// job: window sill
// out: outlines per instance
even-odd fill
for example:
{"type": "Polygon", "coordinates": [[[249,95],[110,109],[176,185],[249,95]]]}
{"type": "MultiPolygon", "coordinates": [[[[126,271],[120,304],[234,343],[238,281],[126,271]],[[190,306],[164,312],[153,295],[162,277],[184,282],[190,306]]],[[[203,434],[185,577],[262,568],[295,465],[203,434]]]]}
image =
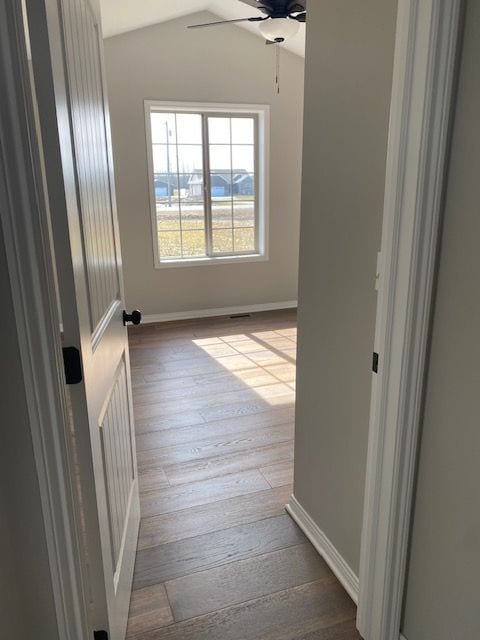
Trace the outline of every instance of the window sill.
{"type": "Polygon", "coordinates": [[[230,264],[235,264],[268,261],[268,256],[264,254],[244,254],[246,255],[230,256],[225,256],[172,260],[168,260],[156,262],[155,267],[156,269],[206,266],[230,264]]]}

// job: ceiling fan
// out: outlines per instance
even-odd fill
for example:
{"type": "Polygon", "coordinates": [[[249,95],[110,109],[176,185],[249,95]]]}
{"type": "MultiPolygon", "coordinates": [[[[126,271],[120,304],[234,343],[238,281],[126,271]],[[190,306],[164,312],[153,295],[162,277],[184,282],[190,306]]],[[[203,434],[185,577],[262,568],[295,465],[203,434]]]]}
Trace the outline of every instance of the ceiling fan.
{"type": "Polygon", "coordinates": [[[266,15],[243,18],[231,20],[225,20],[202,24],[191,25],[187,28],[201,28],[239,22],[259,22],[259,30],[266,39],[267,44],[281,43],[296,34],[299,28],[299,23],[306,23],[306,0],[238,0],[241,2],[259,10],[266,15]]]}

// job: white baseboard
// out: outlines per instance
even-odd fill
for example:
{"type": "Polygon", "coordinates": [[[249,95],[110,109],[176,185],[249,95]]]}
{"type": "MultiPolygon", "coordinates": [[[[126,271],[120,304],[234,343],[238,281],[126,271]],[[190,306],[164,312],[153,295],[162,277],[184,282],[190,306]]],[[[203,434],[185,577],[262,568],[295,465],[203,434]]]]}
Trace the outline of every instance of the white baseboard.
{"type": "Polygon", "coordinates": [[[210,317],[233,315],[244,313],[250,313],[286,309],[297,308],[297,300],[289,301],[228,307],[203,309],[168,313],[147,315],[143,315],[142,324],[157,323],[162,322],[210,317]]]}
{"type": "Polygon", "coordinates": [[[295,521],[309,540],[331,569],[342,585],[355,603],[358,604],[359,580],[357,576],[329,539],[313,520],[297,500],[293,494],[289,502],[286,506],[286,510],[295,521]]]}

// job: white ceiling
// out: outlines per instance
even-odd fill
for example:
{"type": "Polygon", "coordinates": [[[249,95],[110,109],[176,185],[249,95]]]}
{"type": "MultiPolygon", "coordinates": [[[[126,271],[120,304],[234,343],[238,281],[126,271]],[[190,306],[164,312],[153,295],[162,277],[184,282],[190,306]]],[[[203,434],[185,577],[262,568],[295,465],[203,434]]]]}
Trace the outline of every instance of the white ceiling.
{"type": "MultiPolygon", "coordinates": [[[[223,19],[232,19],[262,15],[260,11],[237,0],[101,0],[102,22],[103,34],[105,38],[143,27],[175,19],[187,15],[203,11],[209,11],[223,19]]],[[[300,56],[305,56],[305,25],[301,24],[298,34],[286,42],[283,46],[300,56]]],[[[245,22],[238,25],[261,37],[257,24],[245,22]]],[[[224,27],[211,27],[213,36],[214,30],[224,27]]]]}

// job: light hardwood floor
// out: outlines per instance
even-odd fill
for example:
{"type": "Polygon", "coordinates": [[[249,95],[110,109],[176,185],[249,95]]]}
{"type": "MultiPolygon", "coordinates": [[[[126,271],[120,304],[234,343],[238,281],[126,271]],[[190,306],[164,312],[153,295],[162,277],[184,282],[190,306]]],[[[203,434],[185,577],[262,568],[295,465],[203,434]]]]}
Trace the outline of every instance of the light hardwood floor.
{"type": "Polygon", "coordinates": [[[130,347],[142,516],[127,637],[146,640],[356,640],[355,607],[329,569],[283,508],[292,491],[296,330],[296,317],[293,311],[254,314],[240,318],[219,318],[144,326],[130,329],[130,347]]]}

